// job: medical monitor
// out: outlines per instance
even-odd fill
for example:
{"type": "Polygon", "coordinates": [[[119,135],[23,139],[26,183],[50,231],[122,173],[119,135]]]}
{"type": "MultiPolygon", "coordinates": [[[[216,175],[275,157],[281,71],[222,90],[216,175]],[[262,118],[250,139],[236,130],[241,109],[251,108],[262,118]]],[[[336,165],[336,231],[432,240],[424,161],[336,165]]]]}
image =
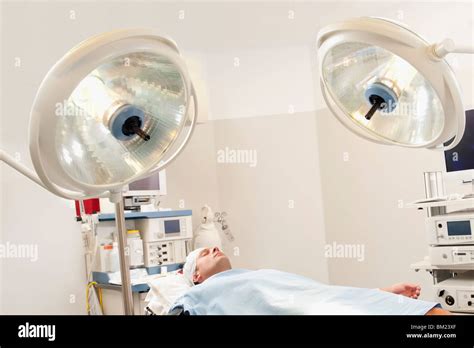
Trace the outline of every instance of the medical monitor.
{"type": "Polygon", "coordinates": [[[166,195],[166,175],[165,170],[155,173],[150,176],[136,181],[129,184],[127,191],[123,193],[123,196],[161,196],[166,195]]]}
{"type": "Polygon", "coordinates": [[[474,177],[474,110],[468,110],[466,113],[466,123],[465,132],[459,144],[452,149],[444,152],[446,169],[445,182],[448,188],[448,193],[466,193],[473,191],[474,185],[471,184],[474,177]]]}

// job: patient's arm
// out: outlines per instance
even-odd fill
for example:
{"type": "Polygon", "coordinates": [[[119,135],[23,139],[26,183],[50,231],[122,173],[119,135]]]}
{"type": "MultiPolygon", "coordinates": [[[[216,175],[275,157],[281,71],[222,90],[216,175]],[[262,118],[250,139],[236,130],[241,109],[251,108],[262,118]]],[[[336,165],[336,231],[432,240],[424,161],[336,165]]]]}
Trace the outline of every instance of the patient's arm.
{"type": "MultiPolygon", "coordinates": [[[[421,291],[421,287],[417,284],[405,283],[398,283],[386,288],[381,288],[381,290],[401,295],[415,299],[419,297],[421,291]]],[[[452,313],[448,311],[441,308],[435,307],[428,311],[425,315],[451,315],[452,313]]]]}
{"type": "Polygon", "coordinates": [[[410,283],[398,283],[386,288],[381,288],[381,290],[408,297],[410,298],[417,299],[419,296],[421,291],[421,287],[419,285],[410,283]]]}

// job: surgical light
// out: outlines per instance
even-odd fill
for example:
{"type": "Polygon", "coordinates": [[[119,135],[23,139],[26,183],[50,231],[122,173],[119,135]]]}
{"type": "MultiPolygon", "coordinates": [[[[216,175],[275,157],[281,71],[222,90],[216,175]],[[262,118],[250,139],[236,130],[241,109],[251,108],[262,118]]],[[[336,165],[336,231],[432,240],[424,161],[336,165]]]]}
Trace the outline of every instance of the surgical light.
{"type": "Polygon", "coordinates": [[[31,110],[29,139],[31,157],[36,173],[17,162],[1,150],[0,159],[56,195],[70,199],[82,199],[90,197],[108,197],[115,203],[116,219],[119,244],[124,308],[125,314],[133,314],[133,306],[128,261],[125,254],[126,238],[122,192],[123,187],[129,183],[152,174],[168,165],[184,148],[191,136],[196,120],[197,100],[186,66],[174,42],[149,29],[128,29],[105,33],[91,38],[77,45],[59,60],[46,75],[38,91],[31,110]]]}
{"type": "Polygon", "coordinates": [[[449,53],[474,53],[474,48],[457,46],[449,38],[437,44],[430,44],[412,31],[401,25],[392,21],[379,18],[357,18],[323,28],[318,34],[317,43],[321,88],[326,103],[332,112],[346,127],[360,136],[378,143],[396,145],[415,148],[436,148],[451,140],[446,150],[458,144],[464,132],[465,122],[465,113],[458,84],[451,68],[444,58],[449,53]]]}

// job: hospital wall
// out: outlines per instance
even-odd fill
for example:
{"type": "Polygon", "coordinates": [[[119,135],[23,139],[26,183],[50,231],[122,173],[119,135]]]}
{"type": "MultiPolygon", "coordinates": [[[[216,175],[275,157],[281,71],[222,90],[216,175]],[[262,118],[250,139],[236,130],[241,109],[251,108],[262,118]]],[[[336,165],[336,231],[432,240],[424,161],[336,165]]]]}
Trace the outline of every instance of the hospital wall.
{"type": "MultiPolygon", "coordinates": [[[[282,21],[280,31],[289,37],[278,42],[266,41],[257,46],[250,42],[233,49],[215,49],[206,54],[207,80],[210,102],[210,116],[214,129],[216,160],[219,153],[251,154],[255,156],[254,162],[229,158],[217,162],[217,183],[220,207],[228,213],[229,226],[236,241],[231,243],[223,236],[234,267],[255,269],[262,268],[273,268],[301,274],[323,281],[328,281],[326,260],[323,253],[325,241],[319,166],[316,133],[315,102],[316,96],[313,89],[313,79],[311,74],[312,52],[307,43],[303,44],[286,17],[287,8],[273,9],[271,5],[266,19],[269,23],[282,21]]],[[[262,14],[259,9],[257,5],[256,12],[262,14]]],[[[252,12],[249,17],[258,16],[252,12]]]]}
{"type": "Polygon", "coordinates": [[[328,281],[327,264],[324,254],[325,239],[320,180],[320,168],[318,158],[316,134],[316,122],[313,111],[298,113],[214,121],[215,127],[216,151],[227,149],[233,150],[254,151],[258,158],[253,167],[251,163],[217,163],[217,172],[220,206],[229,213],[229,225],[236,239],[232,244],[231,256],[233,267],[254,269],[271,268],[301,274],[324,282],[328,281]]]}
{"type": "Polygon", "coordinates": [[[217,184],[216,161],[215,153],[214,124],[209,122],[205,124],[200,124],[196,126],[193,136],[189,144],[175,161],[166,169],[167,179],[167,195],[162,197],[160,206],[167,208],[178,209],[193,209],[193,225],[196,229],[200,222],[200,209],[205,203],[217,210],[220,207],[217,184]]]}
{"type": "Polygon", "coordinates": [[[398,282],[409,281],[422,284],[424,298],[431,298],[431,278],[425,271],[417,273],[410,269],[410,264],[423,260],[428,251],[425,234],[424,219],[427,213],[411,208],[405,208],[407,203],[424,197],[424,187],[423,172],[443,170],[442,153],[426,150],[415,150],[375,144],[355,136],[341,125],[328,110],[319,110],[317,114],[318,136],[326,229],[326,241],[332,248],[328,256],[329,279],[331,284],[366,287],[380,287],[398,282]],[[350,250],[362,250],[361,255],[349,252],[340,252],[336,248],[350,250]]]}

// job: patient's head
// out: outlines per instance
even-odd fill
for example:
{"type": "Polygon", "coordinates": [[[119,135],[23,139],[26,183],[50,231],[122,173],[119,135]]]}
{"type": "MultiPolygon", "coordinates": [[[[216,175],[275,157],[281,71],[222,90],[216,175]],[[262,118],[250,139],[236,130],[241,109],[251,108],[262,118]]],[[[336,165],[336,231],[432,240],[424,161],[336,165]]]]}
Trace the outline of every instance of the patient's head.
{"type": "Polygon", "coordinates": [[[210,277],[218,273],[231,269],[230,259],[217,247],[211,247],[209,248],[202,248],[195,250],[188,255],[184,269],[184,275],[195,284],[198,284],[203,282],[210,277]]]}

